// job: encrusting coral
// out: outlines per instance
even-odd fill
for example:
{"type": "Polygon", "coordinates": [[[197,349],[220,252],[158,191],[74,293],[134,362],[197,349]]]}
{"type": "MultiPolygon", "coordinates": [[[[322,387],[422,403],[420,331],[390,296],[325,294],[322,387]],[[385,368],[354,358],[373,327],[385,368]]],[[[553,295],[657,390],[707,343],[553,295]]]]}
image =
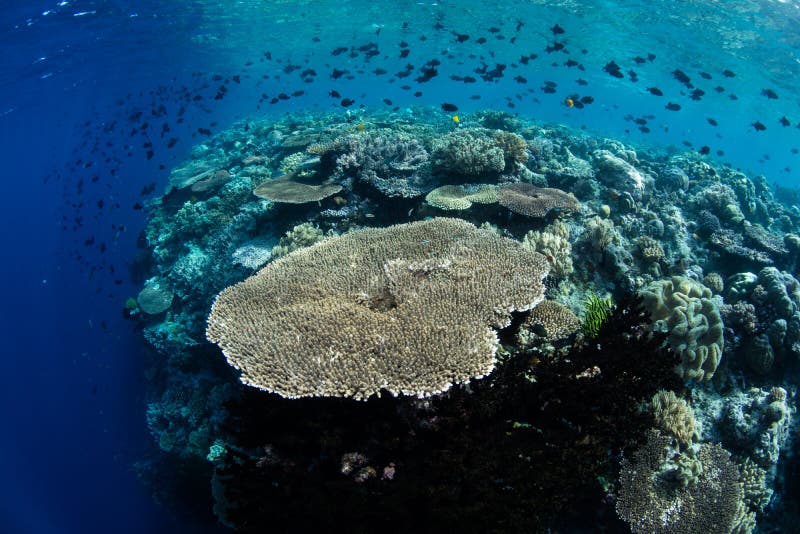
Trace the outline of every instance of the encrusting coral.
{"type": "Polygon", "coordinates": [[[511,239],[501,237],[458,219],[437,218],[427,221],[356,231],[332,238],[272,262],[255,275],[219,293],[208,318],[207,338],[221,347],[231,365],[242,371],[242,382],[286,397],[337,396],[364,399],[385,389],[393,394],[426,396],[489,373],[494,367],[498,340],[493,328],[501,328],[510,323],[510,311],[531,309],[544,298],[542,279],[550,269],[546,259],[511,239]]]}

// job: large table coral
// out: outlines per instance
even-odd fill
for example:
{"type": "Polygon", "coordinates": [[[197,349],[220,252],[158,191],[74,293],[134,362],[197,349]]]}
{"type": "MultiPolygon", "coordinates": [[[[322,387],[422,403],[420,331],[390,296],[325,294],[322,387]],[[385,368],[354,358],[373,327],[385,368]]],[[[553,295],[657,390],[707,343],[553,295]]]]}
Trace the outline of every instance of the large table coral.
{"type": "Polygon", "coordinates": [[[529,310],[544,298],[543,278],[548,272],[548,262],[542,255],[524,248],[521,243],[478,228],[460,219],[438,218],[427,221],[361,230],[326,240],[273,262],[252,277],[223,291],[217,298],[208,319],[207,338],[221,347],[229,363],[242,371],[242,382],[286,397],[337,396],[364,399],[385,389],[393,394],[427,396],[488,373],[494,368],[498,341],[494,329],[509,325],[511,311],[529,310]]]}

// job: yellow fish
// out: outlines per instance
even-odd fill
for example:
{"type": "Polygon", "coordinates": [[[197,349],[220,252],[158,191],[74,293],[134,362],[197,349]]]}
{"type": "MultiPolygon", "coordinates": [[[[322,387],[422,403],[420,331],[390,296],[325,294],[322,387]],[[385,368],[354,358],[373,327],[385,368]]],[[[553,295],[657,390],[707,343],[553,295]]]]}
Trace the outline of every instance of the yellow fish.
{"type": "Polygon", "coordinates": [[[365,125],[363,124],[358,124],[356,127],[357,130],[360,131],[364,131],[365,129],[365,125]]]}
{"type": "Polygon", "coordinates": [[[453,117],[452,115],[452,121],[456,124],[460,124],[460,119],[458,115],[454,115],[453,117]]]}
{"type": "Polygon", "coordinates": [[[574,107],[574,103],[573,99],[569,98],[567,98],[565,102],[565,105],[570,108],[574,107]]]}

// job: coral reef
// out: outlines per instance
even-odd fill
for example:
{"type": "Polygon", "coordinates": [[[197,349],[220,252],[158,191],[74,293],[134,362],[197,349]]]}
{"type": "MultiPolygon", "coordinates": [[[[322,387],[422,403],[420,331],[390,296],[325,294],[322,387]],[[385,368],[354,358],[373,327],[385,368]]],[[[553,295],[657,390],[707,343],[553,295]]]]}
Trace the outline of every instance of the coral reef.
{"type": "Polygon", "coordinates": [[[613,511],[615,494],[621,497],[620,516],[639,532],[696,525],[711,531],[788,531],[794,506],[780,495],[796,485],[798,462],[789,453],[796,437],[795,411],[800,355],[800,211],[796,194],[688,151],[645,149],[493,110],[461,115],[459,126],[438,111],[414,106],[393,111],[307,112],[244,122],[203,141],[172,171],[166,193],[146,203],[149,219],[135,267],[142,292],[124,308],[148,345],[148,425],[162,456],[139,470],[162,499],[188,485],[202,499],[216,498],[215,514],[225,524],[241,530],[319,530],[347,524],[348,530],[615,531],[625,527],[613,511]],[[219,348],[204,338],[209,308],[222,290],[224,295],[251,295],[251,299],[220,297],[231,320],[224,324],[216,304],[209,331],[225,337],[227,356],[246,369],[245,379],[298,400],[243,385],[219,348]],[[631,471],[651,427],[670,443],[650,482],[631,471]],[[731,460],[714,442],[733,453],[743,494],[734,508],[731,460]],[[626,490],[618,492],[619,451],[626,457],[626,490]],[[245,338],[256,341],[246,351],[226,345],[245,338]],[[704,515],[719,506],[714,525],[704,515]],[[429,219],[444,212],[459,219],[429,219]],[[412,228],[440,228],[423,235],[412,228]]]}

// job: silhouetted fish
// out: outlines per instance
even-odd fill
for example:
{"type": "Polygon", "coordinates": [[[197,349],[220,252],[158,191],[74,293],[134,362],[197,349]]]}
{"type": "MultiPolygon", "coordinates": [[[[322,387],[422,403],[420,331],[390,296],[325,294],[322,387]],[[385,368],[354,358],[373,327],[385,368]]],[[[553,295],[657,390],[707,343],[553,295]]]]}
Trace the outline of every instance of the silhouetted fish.
{"type": "Polygon", "coordinates": [[[355,103],[356,102],[352,99],[348,98],[343,98],[340,103],[342,107],[348,107],[355,103]]]}
{"type": "Polygon", "coordinates": [[[756,131],[762,131],[766,130],[766,126],[759,121],[755,121],[757,122],[752,123],[752,125],[756,131]]]}
{"type": "Polygon", "coordinates": [[[718,122],[714,119],[709,117],[709,118],[706,119],[709,124],[713,126],[717,126],[718,124],[718,122]]]}
{"type": "Polygon", "coordinates": [[[688,88],[692,88],[693,87],[691,83],[690,78],[684,72],[679,69],[675,69],[672,73],[673,77],[688,88]]]}
{"type": "Polygon", "coordinates": [[[559,24],[555,24],[551,29],[551,31],[554,35],[563,34],[565,33],[565,31],[559,24]]]}
{"type": "Polygon", "coordinates": [[[703,155],[707,155],[709,154],[711,150],[709,146],[705,145],[698,150],[699,153],[703,155]]]}
{"type": "Polygon", "coordinates": [[[647,88],[647,91],[653,95],[658,96],[663,96],[663,93],[659,88],[655,87],[649,87],[651,88],[647,88]]]}
{"type": "Polygon", "coordinates": [[[619,65],[612,60],[606,64],[603,68],[603,70],[612,76],[618,78],[623,78],[624,76],[619,65]]]}
{"type": "Polygon", "coordinates": [[[458,107],[456,105],[449,103],[442,103],[441,106],[442,110],[446,112],[453,112],[458,111],[458,107]]]}
{"type": "Polygon", "coordinates": [[[732,78],[736,76],[735,73],[730,70],[727,69],[722,72],[725,77],[727,77],[732,78]]]}
{"type": "Polygon", "coordinates": [[[790,122],[786,116],[784,116],[778,121],[780,122],[782,126],[786,127],[790,126],[790,122]]]}
{"type": "Polygon", "coordinates": [[[760,95],[765,96],[769,99],[778,99],[778,95],[771,89],[767,88],[763,89],[762,90],[760,95]]]}
{"type": "Polygon", "coordinates": [[[666,106],[665,105],[665,109],[672,111],[678,111],[682,108],[679,104],[671,102],[668,102],[666,106]]]}

